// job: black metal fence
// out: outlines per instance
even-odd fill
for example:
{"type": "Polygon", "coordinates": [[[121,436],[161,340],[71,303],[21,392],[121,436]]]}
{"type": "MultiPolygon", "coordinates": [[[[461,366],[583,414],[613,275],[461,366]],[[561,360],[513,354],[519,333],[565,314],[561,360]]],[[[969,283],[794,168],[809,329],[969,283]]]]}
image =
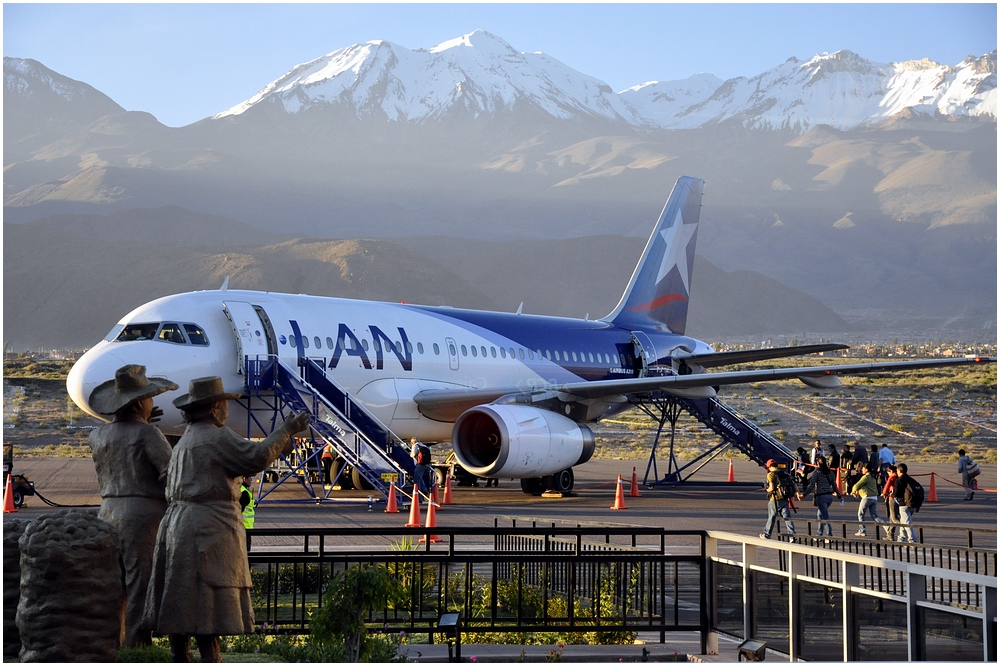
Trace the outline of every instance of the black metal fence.
{"type": "Polygon", "coordinates": [[[551,632],[604,643],[631,641],[636,632],[700,632],[704,642],[708,633],[705,537],[701,531],[667,533],[658,528],[531,526],[486,528],[436,528],[431,536],[425,528],[405,530],[376,528],[336,529],[254,529],[249,557],[254,583],[255,619],[271,631],[308,634],[310,613],[320,605],[329,579],[354,564],[382,565],[406,589],[405,601],[374,606],[367,611],[367,622],[384,630],[434,635],[441,614],[460,612],[464,632],[551,632]]]}

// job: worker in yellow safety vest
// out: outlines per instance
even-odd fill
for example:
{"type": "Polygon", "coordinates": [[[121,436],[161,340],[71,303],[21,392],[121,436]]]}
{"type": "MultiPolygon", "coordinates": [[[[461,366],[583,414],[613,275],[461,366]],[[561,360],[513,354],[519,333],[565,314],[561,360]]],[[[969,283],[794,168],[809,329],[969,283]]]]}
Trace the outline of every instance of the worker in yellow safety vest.
{"type": "Polygon", "coordinates": [[[241,485],[241,491],[240,504],[242,508],[242,516],[243,524],[246,529],[251,529],[254,527],[255,509],[252,491],[250,490],[251,482],[251,477],[244,476],[241,485]]]}
{"type": "Polygon", "coordinates": [[[331,486],[332,482],[331,475],[334,457],[332,444],[328,443],[324,446],[321,455],[321,460],[324,471],[324,489],[329,490],[333,487],[331,486]]]}

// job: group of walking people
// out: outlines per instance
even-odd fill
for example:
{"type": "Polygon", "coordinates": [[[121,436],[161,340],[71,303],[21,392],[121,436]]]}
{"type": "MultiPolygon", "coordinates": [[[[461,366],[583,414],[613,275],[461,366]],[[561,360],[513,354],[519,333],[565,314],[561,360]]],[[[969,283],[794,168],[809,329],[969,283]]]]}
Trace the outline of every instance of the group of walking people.
{"type": "MultiPolygon", "coordinates": [[[[770,539],[779,517],[784,520],[786,532],[791,535],[796,534],[792,514],[795,503],[811,495],[816,508],[820,536],[833,537],[828,507],[838,499],[842,507],[846,494],[858,498],[858,528],[854,536],[867,537],[866,517],[883,527],[887,538],[903,542],[914,542],[913,516],[921,507],[924,497],[923,487],[909,475],[907,463],[897,462],[888,444],[872,445],[870,451],[858,444],[852,452],[849,444],[840,453],[832,443],[825,454],[818,438],[809,452],[799,446],[791,474],[773,459],[766,461],[767,475],[764,486],[768,496],[768,512],[761,538],[770,539]],[[885,508],[885,521],[879,516],[880,499],[885,508]],[[837,482],[846,479],[843,487],[837,482]]],[[[967,491],[966,500],[973,499],[976,476],[969,477],[968,470],[978,476],[978,465],[960,449],[959,468],[967,491]]]]}
{"type": "Polygon", "coordinates": [[[190,380],[189,392],[172,401],[189,425],[173,448],[154,423],[163,412],[154,406],[153,397],[179,387],[166,379],[146,377],[144,365],[126,365],[116,371],[115,378],[98,386],[88,399],[96,412],[113,417],[112,421],[94,430],[89,438],[103,502],[99,516],[117,528],[126,589],[123,645],[130,647],[150,644],[154,632],[169,636],[173,661],[191,661],[190,644],[193,636],[203,661],[220,661],[220,636],[252,633],[254,625],[244,524],[253,524],[252,496],[247,499],[249,477],[262,471],[281,454],[291,452],[293,435],[309,426],[308,413],[294,414],[262,441],[244,439],[225,426],[229,401],[241,395],[226,391],[219,376],[190,380]]]}

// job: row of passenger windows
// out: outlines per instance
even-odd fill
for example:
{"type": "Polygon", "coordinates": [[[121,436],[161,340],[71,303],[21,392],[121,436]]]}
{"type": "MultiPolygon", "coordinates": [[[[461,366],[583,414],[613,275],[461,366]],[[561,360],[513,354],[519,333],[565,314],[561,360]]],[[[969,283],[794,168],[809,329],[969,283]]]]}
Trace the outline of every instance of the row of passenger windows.
{"type": "Polygon", "coordinates": [[[104,339],[110,341],[133,341],[156,340],[179,344],[188,344],[202,346],[207,346],[209,342],[207,336],[201,327],[192,323],[132,323],[125,325],[117,325],[104,339]]]}
{"type": "MultiPolygon", "coordinates": [[[[534,350],[522,348],[460,344],[457,348],[448,342],[450,356],[472,357],[529,360],[537,358],[557,361],[599,364],[606,365],[615,364],[628,365],[628,361],[623,355],[598,352],[581,352],[561,350],[534,350]]],[[[366,352],[373,348],[378,353],[383,350],[382,342],[376,338],[370,345],[367,339],[360,340],[362,350],[366,352]]],[[[405,344],[406,352],[412,355],[415,349],[418,355],[422,355],[426,352],[422,342],[412,343],[408,341],[405,344]]],[[[402,354],[403,342],[398,341],[385,344],[385,352],[402,354]]],[[[354,341],[348,337],[340,341],[342,349],[354,351],[354,341]]],[[[318,350],[323,348],[323,341],[319,336],[312,336],[312,347],[318,350]]],[[[301,338],[303,349],[310,349],[310,336],[303,335],[301,338]]],[[[335,347],[335,341],[329,336],[325,338],[326,348],[332,351],[335,347]]],[[[436,356],[441,355],[441,348],[438,343],[432,343],[431,348],[436,356]]],[[[296,346],[296,340],[294,335],[289,335],[289,345],[296,346]]]]}

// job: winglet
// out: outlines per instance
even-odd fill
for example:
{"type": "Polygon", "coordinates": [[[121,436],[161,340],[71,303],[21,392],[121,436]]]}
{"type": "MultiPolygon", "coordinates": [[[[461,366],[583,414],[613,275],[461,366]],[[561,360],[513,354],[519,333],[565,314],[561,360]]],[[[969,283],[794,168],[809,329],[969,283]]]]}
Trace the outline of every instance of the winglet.
{"type": "Polygon", "coordinates": [[[228,290],[229,281],[230,277],[228,274],[224,280],[224,281],[219,290],[224,291],[228,290]]]}
{"type": "Polygon", "coordinates": [[[685,176],[678,179],[666,203],[627,287],[618,305],[604,320],[623,327],[650,327],[684,335],[687,318],[691,279],[704,182],[699,179],[685,176]]]}

